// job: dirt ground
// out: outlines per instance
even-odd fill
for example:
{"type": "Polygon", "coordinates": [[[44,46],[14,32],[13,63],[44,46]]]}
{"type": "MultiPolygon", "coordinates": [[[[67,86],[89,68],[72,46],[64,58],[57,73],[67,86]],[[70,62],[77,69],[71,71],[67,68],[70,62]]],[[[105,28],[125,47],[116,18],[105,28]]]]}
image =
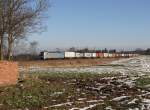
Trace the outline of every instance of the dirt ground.
{"type": "Polygon", "coordinates": [[[46,67],[79,67],[90,66],[103,65],[107,64],[113,62],[111,61],[119,60],[119,58],[99,58],[95,59],[66,59],[52,60],[48,60],[42,61],[44,60],[30,61],[19,61],[19,66],[26,68],[34,66],[35,68],[35,66],[46,67]]]}
{"type": "Polygon", "coordinates": [[[0,86],[9,85],[18,83],[17,82],[18,78],[18,73],[19,75],[18,70],[18,63],[14,62],[2,61],[0,61],[0,86]]]}

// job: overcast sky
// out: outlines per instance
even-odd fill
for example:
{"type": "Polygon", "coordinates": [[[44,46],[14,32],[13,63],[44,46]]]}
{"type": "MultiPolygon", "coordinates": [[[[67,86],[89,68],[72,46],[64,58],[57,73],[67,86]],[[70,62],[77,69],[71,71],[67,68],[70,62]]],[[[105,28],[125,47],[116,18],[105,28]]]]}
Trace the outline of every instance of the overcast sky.
{"type": "Polygon", "coordinates": [[[63,48],[72,47],[72,46],[77,47],[88,47],[105,48],[103,47],[120,49],[123,48],[127,49],[138,48],[145,48],[150,47],[150,0],[52,0],[52,6],[48,13],[50,17],[45,21],[47,25],[47,29],[44,33],[32,35],[29,40],[35,40],[39,42],[41,49],[63,48]]]}

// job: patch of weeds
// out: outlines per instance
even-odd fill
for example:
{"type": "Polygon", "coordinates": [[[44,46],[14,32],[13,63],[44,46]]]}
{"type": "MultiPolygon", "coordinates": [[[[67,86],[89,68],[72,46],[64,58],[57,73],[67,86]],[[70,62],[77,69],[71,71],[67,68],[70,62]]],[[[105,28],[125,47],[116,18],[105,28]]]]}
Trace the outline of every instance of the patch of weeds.
{"type": "Polygon", "coordinates": [[[19,83],[15,86],[5,87],[1,88],[0,90],[4,91],[0,93],[0,103],[4,105],[3,109],[4,108],[10,109],[15,109],[19,108],[23,109],[27,107],[31,109],[36,108],[41,108],[45,105],[49,105],[53,97],[50,96],[56,92],[62,92],[64,88],[64,87],[61,83],[55,84],[47,84],[46,82],[39,79],[35,80],[29,79],[23,82],[24,83],[19,83]]]}
{"type": "Polygon", "coordinates": [[[147,86],[145,85],[150,85],[150,78],[148,77],[143,77],[136,80],[136,86],[138,87],[145,88],[147,86]]]}
{"type": "Polygon", "coordinates": [[[111,72],[107,73],[108,72],[99,74],[99,77],[102,78],[113,77],[117,77],[121,75],[120,73],[115,72],[111,72]]]}
{"type": "Polygon", "coordinates": [[[29,76],[32,77],[37,77],[37,75],[39,79],[46,79],[44,80],[52,79],[56,79],[54,80],[59,79],[60,81],[60,79],[64,80],[65,78],[65,80],[70,79],[83,79],[94,78],[92,79],[96,78],[100,77],[98,78],[109,77],[114,77],[120,75],[119,73],[113,73],[115,72],[108,73],[104,73],[98,74],[100,73],[86,72],[81,73],[79,72],[56,72],[54,73],[33,73],[29,76]]]}
{"type": "Polygon", "coordinates": [[[125,65],[121,64],[107,64],[103,65],[96,65],[99,66],[105,66],[108,67],[106,66],[117,67],[125,67],[125,65]]]}
{"type": "Polygon", "coordinates": [[[39,76],[39,78],[47,78],[45,77],[49,78],[53,78],[66,79],[70,79],[75,78],[73,79],[78,78],[84,78],[95,77],[99,75],[95,73],[82,72],[84,73],[74,72],[55,72],[53,73],[33,73],[32,76],[37,75],[35,76],[39,76]]]}

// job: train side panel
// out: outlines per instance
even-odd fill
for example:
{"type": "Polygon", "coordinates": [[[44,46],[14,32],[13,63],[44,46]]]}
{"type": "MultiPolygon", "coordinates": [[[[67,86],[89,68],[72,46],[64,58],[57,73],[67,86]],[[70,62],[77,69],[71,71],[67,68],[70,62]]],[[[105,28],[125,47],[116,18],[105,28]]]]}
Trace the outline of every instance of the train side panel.
{"type": "Polygon", "coordinates": [[[84,57],[84,53],[82,53],[76,52],[75,55],[76,58],[83,58],[84,57]]]}
{"type": "Polygon", "coordinates": [[[108,54],[109,58],[112,58],[114,56],[112,55],[114,54],[110,53],[108,54]]]}
{"type": "Polygon", "coordinates": [[[84,53],[84,57],[87,58],[91,58],[92,57],[92,53],[84,53]]]}
{"type": "Polygon", "coordinates": [[[104,53],[104,58],[108,58],[109,56],[109,54],[108,53],[104,53]]]}
{"type": "Polygon", "coordinates": [[[75,58],[75,52],[65,52],[65,58],[75,58]]]}
{"type": "Polygon", "coordinates": [[[92,53],[92,57],[94,58],[98,57],[96,55],[96,53],[92,53]]]}
{"type": "Polygon", "coordinates": [[[104,53],[100,52],[96,52],[96,57],[99,58],[104,58],[104,53]]]}
{"type": "Polygon", "coordinates": [[[41,58],[45,60],[48,59],[60,59],[64,58],[64,52],[42,52],[41,58]]]}

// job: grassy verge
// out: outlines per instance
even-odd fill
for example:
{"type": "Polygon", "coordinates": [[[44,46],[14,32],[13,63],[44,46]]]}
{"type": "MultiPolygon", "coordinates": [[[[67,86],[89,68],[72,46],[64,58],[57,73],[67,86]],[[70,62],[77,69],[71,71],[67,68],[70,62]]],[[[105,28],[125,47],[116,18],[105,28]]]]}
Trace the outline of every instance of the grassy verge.
{"type": "Polygon", "coordinates": [[[65,73],[59,72],[56,72],[52,73],[33,73],[28,76],[32,78],[37,77],[42,78],[42,77],[44,78],[48,77],[46,78],[51,78],[66,79],[73,79],[71,78],[77,79],[81,79],[79,78],[83,79],[94,78],[99,77],[103,78],[104,77],[111,77],[118,76],[118,74],[114,73],[104,73],[100,74],[96,73],[84,72],[79,73],[81,72],[63,72],[65,73]]]}
{"type": "Polygon", "coordinates": [[[136,86],[142,88],[147,88],[147,84],[148,85],[150,86],[150,77],[142,77],[136,80],[136,86]]]}
{"type": "Polygon", "coordinates": [[[120,64],[108,64],[104,65],[96,65],[99,66],[105,66],[108,67],[106,66],[117,67],[126,67],[124,65],[120,64]]]}

